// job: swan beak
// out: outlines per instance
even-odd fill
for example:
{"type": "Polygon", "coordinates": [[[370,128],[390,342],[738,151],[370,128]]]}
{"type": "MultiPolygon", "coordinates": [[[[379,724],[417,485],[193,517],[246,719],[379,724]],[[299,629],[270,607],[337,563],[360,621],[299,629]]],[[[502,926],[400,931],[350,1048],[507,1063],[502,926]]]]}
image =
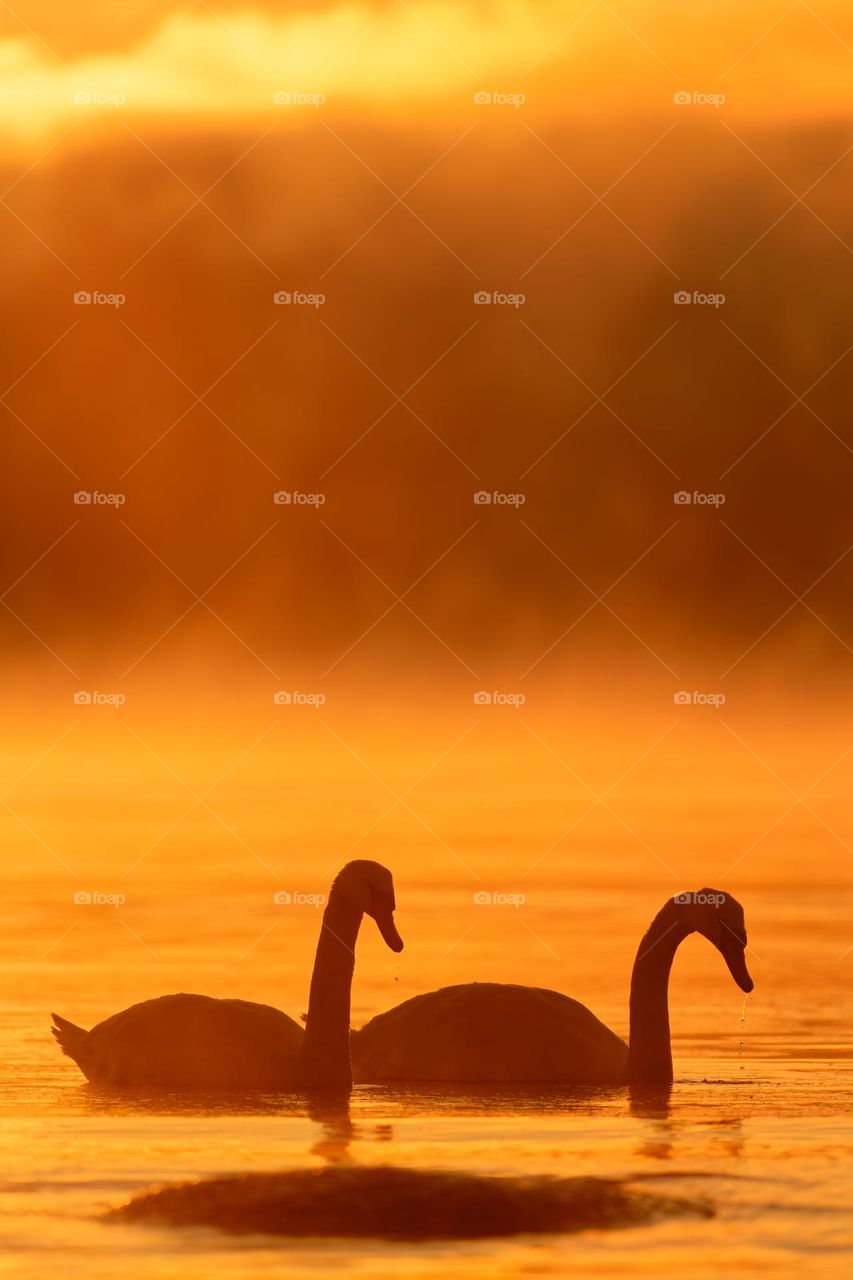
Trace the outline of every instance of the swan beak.
{"type": "Polygon", "coordinates": [[[745,958],[745,946],[738,935],[723,925],[721,932],[721,937],[718,947],[726,962],[731,975],[741,990],[748,994],[753,990],[754,984],[747,969],[745,958]]]}
{"type": "Polygon", "coordinates": [[[392,909],[387,910],[378,910],[373,917],[386,944],[393,951],[399,953],[404,949],[404,943],[397,930],[392,909]]]}
{"type": "Polygon", "coordinates": [[[404,943],[397,930],[394,920],[395,901],[393,893],[374,892],[367,913],[374,919],[387,946],[393,951],[399,953],[404,949],[404,943]]]}

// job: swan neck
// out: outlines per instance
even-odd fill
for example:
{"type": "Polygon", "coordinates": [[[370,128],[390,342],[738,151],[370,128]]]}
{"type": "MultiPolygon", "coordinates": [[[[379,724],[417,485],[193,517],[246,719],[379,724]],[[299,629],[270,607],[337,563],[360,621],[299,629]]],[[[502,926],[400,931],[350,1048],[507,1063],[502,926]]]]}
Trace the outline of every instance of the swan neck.
{"type": "Polygon", "coordinates": [[[671,912],[666,906],[658,915],[640,942],[632,972],[630,1000],[630,1024],[627,1081],[633,1084],[667,1084],[672,1082],[673,1076],[668,1005],[668,986],[671,967],[677,948],[687,934],[682,925],[673,919],[671,912]]]}
{"type": "Polygon", "coordinates": [[[302,1070],[307,1085],[351,1087],[352,1079],[350,1048],[350,1011],[351,987],[355,963],[355,947],[363,913],[357,906],[333,889],[324,913],[311,982],[308,1012],[302,1050],[302,1070]]]}

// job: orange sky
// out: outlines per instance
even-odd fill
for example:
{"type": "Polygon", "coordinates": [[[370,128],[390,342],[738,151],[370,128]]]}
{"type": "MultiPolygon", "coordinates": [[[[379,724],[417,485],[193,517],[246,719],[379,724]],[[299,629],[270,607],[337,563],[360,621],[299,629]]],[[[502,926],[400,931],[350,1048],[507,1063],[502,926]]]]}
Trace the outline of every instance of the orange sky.
{"type": "Polygon", "coordinates": [[[9,8],[0,16],[0,64],[3,68],[2,125],[8,139],[39,141],[58,124],[80,118],[75,92],[125,96],[127,113],[236,118],[265,114],[272,93],[289,89],[370,100],[411,111],[424,99],[461,99],[480,88],[525,93],[554,108],[608,113],[613,110],[663,109],[676,90],[726,94],[729,110],[767,117],[840,113],[850,108],[853,19],[847,4],[825,0],[815,6],[771,0],[750,3],[694,4],[681,8],[640,0],[557,3],[422,3],[235,6],[173,3],[69,6],[44,0],[30,4],[20,18],[9,8]]]}

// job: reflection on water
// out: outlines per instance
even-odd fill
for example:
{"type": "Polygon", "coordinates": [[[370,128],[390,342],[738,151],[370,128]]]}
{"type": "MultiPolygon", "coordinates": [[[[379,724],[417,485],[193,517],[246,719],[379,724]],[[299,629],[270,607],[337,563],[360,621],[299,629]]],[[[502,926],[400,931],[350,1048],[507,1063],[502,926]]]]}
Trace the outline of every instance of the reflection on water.
{"type": "Polygon", "coordinates": [[[175,1227],[209,1227],[239,1235],[261,1234],[275,1237],[412,1241],[494,1239],[525,1235],[561,1235],[596,1229],[620,1229],[672,1217],[713,1217],[710,1204],[653,1190],[635,1190],[612,1178],[507,1177],[446,1170],[348,1165],[237,1175],[173,1184],[143,1193],[104,1215],[105,1223],[143,1223],[175,1227]]]}
{"type": "MultiPolygon", "coordinates": [[[[86,1085],[49,1036],[51,1010],[87,1026],[141,999],[183,989],[264,1001],[298,1016],[304,1008],[319,919],[314,911],[276,908],[269,878],[219,847],[201,882],[195,872],[198,851],[216,832],[178,829],[168,853],[158,847],[139,865],[123,912],[74,907],[68,882],[10,843],[11,884],[0,903],[0,974],[15,974],[0,1004],[0,1169],[0,1225],[7,1276],[21,1280],[49,1272],[57,1280],[143,1280],[218,1280],[281,1274],[283,1247],[289,1276],[314,1280],[342,1271],[376,1280],[431,1277],[444,1270],[463,1280],[530,1275],[648,1276],[715,1280],[735,1251],[738,1274],[831,1277],[849,1272],[851,1179],[842,1157],[852,1144],[849,984],[849,887],[842,881],[794,889],[778,882],[776,865],[737,891],[747,908],[757,987],[744,1022],[740,995],[704,939],[680,948],[670,987],[676,1083],[665,1091],[598,1087],[551,1089],[358,1086],[349,1101],[296,1095],[135,1094],[86,1085]],[[106,1229],[98,1215],[157,1184],[229,1174],[380,1166],[494,1175],[613,1178],[714,1204],[717,1217],[708,1221],[667,1219],[625,1231],[447,1246],[302,1241],[272,1248],[266,1240],[239,1243],[212,1232],[192,1235],[124,1225],[106,1229]]],[[[383,837],[404,853],[394,865],[406,951],[393,958],[369,930],[359,942],[353,998],[354,1024],[418,992],[477,977],[551,987],[580,999],[620,1035],[627,1030],[627,988],[636,942],[671,885],[630,877],[632,851],[624,851],[612,883],[581,882],[579,857],[529,879],[525,914],[475,906],[467,879],[439,881],[403,830],[383,837]]],[[[72,813],[58,818],[51,844],[100,834],[83,883],[109,890],[115,839],[128,837],[128,866],[146,844],[122,808],[101,828],[72,813]]],[[[489,888],[508,887],[529,858],[525,844],[530,792],[518,793],[518,826],[483,833],[475,855],[491,868],[489,888]]],[[[464,811],[494,803],[494,776],[481,789],[463,776],[464,811]]],[[[145,792],[150,821],[160,831],[174,818],[162,797],[145,792]]],[[[538,791],[538,812],[565,826],[564,799],[538,791]]],[[[460,810],[459,800],[436,797],[431,817],[441,831],[460,810]]],[[[228,816],[241,831],[258,807],[240,794],[228,816]]],[[[325,889],[292,871],[284,887],[325,889]]],[[[705,874],[683,863],[688,885],[705,883],[705,874]]]]}
{"type": "Polygon", "coordinates": [[[320,1241],[273,1246],[252,1239],[252,1274],[274,1273],[286,1246],[288,1273],[314,1277],[344,1268],[375,1276],[432,1276],[453,1257],[454,1276],[523,1275],[534,1262],[540,1275],[610,1275],[615,1268],[633,1274],[713,1276],[736,1230],[741,1273],[842,1275],[845,1251],[853,1247],[849,1210],[853,1196],[850,1175],[841,1171],[840,1155],[853,1139],[848,1102],[853,1073],[848,1064],[788,1062],[743,1078],[729,1059],[692,1062],[669,1090],[577,1089],[547,1092],[499,1087],[482,1089],[357,1087],[350,1100],[285,1094],[244,1096],[137,1095],[74,1084],[28,1095],[27,1113],[22,1115],[20,1090],[10,1083],[1,1095],[5,1122],[0,1134],[0,1159],[8,1174],[0,1189],[0,1227],[7,1246],[8,1274],[20,1280],[50,1266],[55,1276],[108,1278],[118,1267],[129,1277],[148,1275],[153,1264],[160,1278],[240,1275],[238,1243],[216,1232],[191,1237],[138,1226],[103,1227],[96,1216],[156,1184],[238,1173],[326,1167],[394,1167],[516,1176],[624,1178],[639,1189],[647,1184],[677,1198],[709,1201],[718,1211],[710,1222],[667,1218],[614,1233],[586,1232],[569,1238],[477,1242],[451,1254],[440,1243],[418,1246],[320,1241]]]}
{"type": "Polygon", "coordinates": [[[322,1133],[309,1149],[309,1154],[327,1163],[333,1164],[342,1163],[347,1159],[350,1146],[359,1133],[352,1121],[350,1110],[350,1101],[348,1095],[342,1098],[326,1098],[316,1097],[307,1099],[307,1113],[310,1119],[321,1126],[322,1133]]]}

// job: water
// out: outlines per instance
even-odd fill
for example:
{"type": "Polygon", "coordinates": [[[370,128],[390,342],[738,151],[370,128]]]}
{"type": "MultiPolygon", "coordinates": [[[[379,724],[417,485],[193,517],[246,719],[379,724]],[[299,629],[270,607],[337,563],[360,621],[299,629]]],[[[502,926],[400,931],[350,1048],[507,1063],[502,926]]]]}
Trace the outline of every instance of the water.
{"type": "MultiPolygon", "coordinates": [[[[328,849],[284,861],[281,850],[299,843],[266,830],[258,814],[273,809],[262,768],[211,798],[230,828],[273,866],[269,873],[209,814],[197,812],[128,868],[188,802],[148,785],[144,807],[118,766],[90,790],[47,782],[8,799],[49,850],[7,814],[2,833],[10,873],[0,905],[3,1070],[0,1082],[0,1221],[4,1275],[172,1280],[265,1275],[398,1277],[597,1276],[718,1277],[721,1267],[745,1276],[847,1276],[853,1247],[853,1121],[850,1105],[853,1068],[849,986],[850,887],[824,831],[782,832],[790,860],[771,849],[729,886],[745,905],[755,991],[747,1005],[707,941],[690,938],[675,959],[670,998],[676,1081],[668,1101],[631,1098],[621,1089],[587,1089],[568,1094],[430,1092],[356,1087],[348,1115],[316,1113],[301,1099],[128,1098],[91,1089],[56,1048],[47,1030],[52,1009],[86,1026],[142,998],[180,989],[264,1000],[298,1016],[304,1009],[320,913],[309,905],[276,906],[275,890],[327,888],[328,849]],[[158,1182],[236,1171],[269,1171],[344,1161],[490,1173],[613,1176],[713,1204],[717,1216],[560,1237],[426,1244],[230,1239],[208,1230],[185,1232],[102,1223],[97,1215],[158,1182]],[[127,896],[121,907],[73,903],[82,886],[127,896]],[[799,869],[808,858],[815,878],[805,884],[799,869]]],[[[581,840],[527,878],[530,792],[527,780],[478,776],[460,767],[417,800],[418,809],[480,876],[475,880],[442,851],[400,810],[356,854],[379,856],[395,870],[404,953],[392,956],[367,921],[359,941],[353,1000],[354,1024],[418,991],[476,977],[549,986],[580,998],[620,1034],[627,1033],[627,981],[638,939],[669,891],[713,882],[706,851],[686,853],[682,885],[639,863],[636,847],[614,847],[609,861],[588,852],[605,833],[585,827],[581,840]],[[525,890],[522,906],[474,903],[475,890],[525,890]],[[470,820],[469,797],[484,815],[500,793],[501,820],[484,833],[470,820]]],[[[567,823],[567,797],[540,786],[535,798],[543,845],[567,823]]],[[[649,843],[662,847],[670,822],[652,785],[642,830],[649,843]]],[[[755,817],[740,798],[719,819],[743,827],[728,843],[745,848],[755,817]]],[[[317,797],[309,794],[304,809],[276,810],[308,831],[317,797]]]]}
{"type": "Polygon", "coordinates": [[[348,1120],[311,1120],[304,1106],[282,1098],[206,1112],[159,1101],[134,1107],[70,1084],[28,1095],[27,1116],[18,1115],[22,1099],[6,1092],[1,1144],[3,1167],[12,1172],[0,1187],[0,1216],[7,1254],[4,1274],[76,1276],[237,1276],[278,1272],[286,1255],[288,1273],[315,1277],[338,1271],[377,1276],[438,1274],[452,1256],[454,1274],[465,1276],[664,1274],[712,1277],[724,1258],[741,1274],[849,1275],[851,1179],[845,1160],[853,1134],[849,1110],[851,1066],[803,1060],[733,1078],[732,1061],[708,1059],[681,1070],[668,1106],[633,1107],[620,1091],[586,1091],[567,1098],[431,1096],[376,1088],[356,1089],[348,1120]],[[478,1171],[623,1176],[652,1187],[711,1201],[718,1210],[713,1220],[672,1220],[641,1228],[507,1241],[423,1245],[312,1241],[271,1245],[260,1238],[234,1241],[204,1229],[186,1233],[99,1223],[93,1215],[160,1181],[233,1171],[266,1170],[341,1160],[478,1171]]]}

